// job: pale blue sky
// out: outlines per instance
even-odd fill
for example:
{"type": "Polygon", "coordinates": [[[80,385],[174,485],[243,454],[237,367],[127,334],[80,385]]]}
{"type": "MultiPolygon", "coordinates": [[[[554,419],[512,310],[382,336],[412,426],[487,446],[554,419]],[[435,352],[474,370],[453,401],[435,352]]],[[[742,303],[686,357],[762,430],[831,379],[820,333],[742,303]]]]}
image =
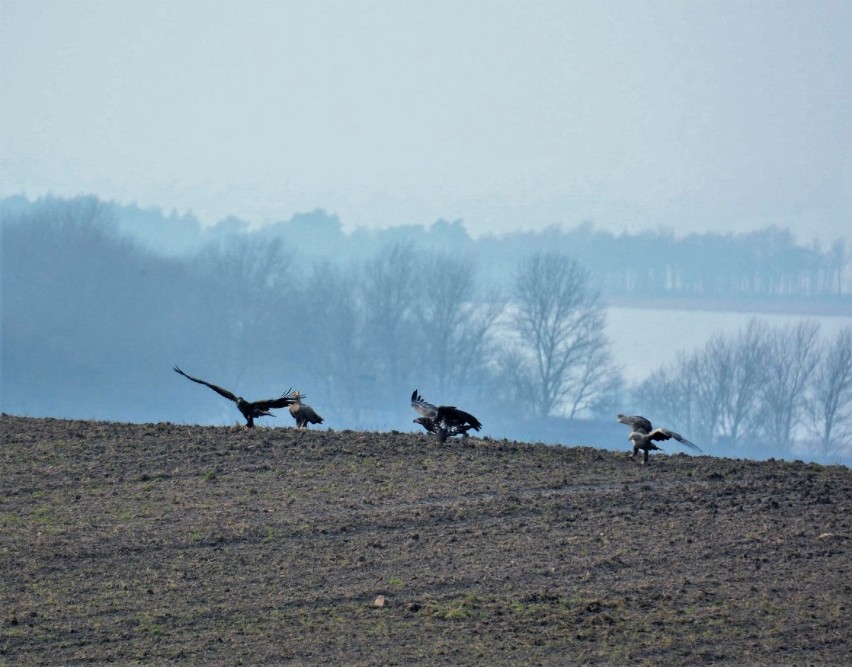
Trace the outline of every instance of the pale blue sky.
{"type": "Polygon", "coordinates": [[[103,198],[193,212],[210,224],[232,213],[259,225],[321,206],[339,215],[346,227],[413,223],[462,218],[474,234],[590,220],[617,231],[667,225],[682,231],[744,231],[775,222],[790,226],[802,239],[852,237],[852,3],[847,0],[708,0],[636,2],[454,1],[160,1],[0,0],[0,196],[95,193],[103,198]]]}

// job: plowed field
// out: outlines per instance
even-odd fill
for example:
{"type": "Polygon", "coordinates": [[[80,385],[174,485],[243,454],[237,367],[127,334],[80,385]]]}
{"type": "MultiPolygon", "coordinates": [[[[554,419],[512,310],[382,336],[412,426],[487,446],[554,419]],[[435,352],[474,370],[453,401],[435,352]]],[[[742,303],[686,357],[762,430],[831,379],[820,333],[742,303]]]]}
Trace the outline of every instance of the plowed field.
{"type": "Polygon", "coordinates": [[[657,454],[645,468],[620,453],[584,447],[554,447],[475,438],[440,444],[422,434],[309,431],[70,421],[2,416],[0,432],[0,662],[13,665],[106,663],[287,664],[359,664],[852,665],[852,470],[838,466],[657,454]]]}

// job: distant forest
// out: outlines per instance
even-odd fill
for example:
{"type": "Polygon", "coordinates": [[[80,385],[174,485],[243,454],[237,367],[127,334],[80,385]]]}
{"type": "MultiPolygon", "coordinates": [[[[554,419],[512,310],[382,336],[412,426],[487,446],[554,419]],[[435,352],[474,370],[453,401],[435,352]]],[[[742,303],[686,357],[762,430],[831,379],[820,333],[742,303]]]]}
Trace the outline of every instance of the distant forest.
{"type": "Polygon", "coordinates": [[[33,202],[19,196],[0,200],[0,219],[7,221],[27,216],[51,215],[50,210],[97,205],[101,223],[119,235],[165,258],[191,255],[212,243],[223,243],[229,238],[280,239],[285,248],[297,250],[301,258],[341,261],[369,256],[376,248],[404,242],[418,248],[450,253],[459,258],[476,258],[481,280],[499,290],[507,287],[510,277],[505,269],[535,251],[560,251],[575,257],[590,270],[593,283],[606,298],[625,299],[636,297],[688,300],[699,305],[702,300],[752,301],[775,299],[783,310],[783,304],[807,298],[812,305],[819,303],[830,309],[852,307],[852,256],[842,238],[824,248],[817,242],[801,246],[788,229],[771,226],[761,230],[739,234],[704,233],[676,236],[672,229],[615,234],[585,222],[573,227],[560,227],[471,238],[461,221],[438,220],[430,226],[408,225],[379,230],[356,229],[346,234],[339,218],[319,209],[253,230],[247,222],[232,216],[206,228],[192,215],[100,201],[91,196],[65,200],[48,196],[33,202]]]}
{"type": "MultiPolygon", "coordinates": [[[[413,429],[407,398],[415,387],[436,403],[446,398],[477,413],[490,435],[528,439],[623,442],[626,435],[612,417],[628,403],[672,417],[709,441],[781,442],[788,453],[794,431],[810,421],[823,453],[844,451],[852,436],[852,333],[823,341],[815,331],[798,343],[793,332],[758,329],[748,345],[722,340],[654,376],[652,386],[628,388],[611,356],[604,323],[606,299],[648,297],[800,299],[849,309],[848,259],[842,240],[825,249],[798,246],[789,231],[772,228],[744,235],[609,234],[591,226],[471,238],[460,221],[345,233],[338,219],[319,210],[254,230],[236,217],[205,228],[193,216],[112,204],[91,196],[68,199],[13,197],[0,201],[2,363],[0,407],[15,414],[142,421],[238,422],[234,405],[174,374],[172,364],[251,399],[274,398],[290,386],[303,392],[332,428],[413,429]],[[713,388],[731,386],[724,361],[740,348],[764,354],[754,368],[770,369],[775,359],[781,372],[800,351],[809,371],[784,397],[752,394],[748,403],[731,407],[732,396],[713,388]],[[704,424],[695,415],[712,403],[718,418],[704,424]],[[565,425],[582,420],[594,428],[571,436],[565,425]],[[780,435],[763,428],[781,414],[785,427],[780,435]],[[839,368],[848,372],[833,379],[828,370],[839,368]],[[685,389],[682,378],[697,380],[685,389]]],[[[749,387],[784,386],[754,374],[749,387]]],[[[269,425],[291,423],[285,412],[269,425]]]]}

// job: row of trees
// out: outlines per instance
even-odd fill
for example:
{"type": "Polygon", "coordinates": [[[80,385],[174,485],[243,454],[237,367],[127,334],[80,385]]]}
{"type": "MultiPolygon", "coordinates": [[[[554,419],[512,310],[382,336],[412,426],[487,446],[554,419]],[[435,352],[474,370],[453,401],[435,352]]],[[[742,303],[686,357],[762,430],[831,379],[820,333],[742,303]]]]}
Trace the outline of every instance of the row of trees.
{"type": "MultiPolygon", "coordinates": [[[[369,255],[338,262],[306,256],[281,236],[221,235],[192,255],[167,257],[146,250],[115,233],[112,208],[92,198],[67,202],[50,213],[28,211],[2,220],[2,363],[0,409],[16,413],[137,420],[233,421],[233,408],[222,401],[206,400],[174,379],[171,364],[256,398],[275,395],[288,386],[298,387],[322,406],[331,427],[411,427],[406,398],[416,386],[431,400],[475,406],[477,415],[491,425],[507,419],[604,417],[624,410],[623,383],[605,335],[605,309],[588,270],[573,258],[556,252],[536,251],[503,268],[508,277],[506,290],[487,289],[474,255],[419,249],[407,241],[375,247],[369,255]]],[[[630,404],[704,442],[771,442],[778,451],[788,452],[793,439],[808,433],[829,456],[852,438],[852,356],[848,329],[833,341],[820,340],[815,324],[774,330],[757,320],[736,337],[716,336],[702,349],[682,356],[674,366],[660,369],[638,388],[630,404]]]]}
{"type": "Polygon", "coordinates": [[[755,318],[744,330],[733,336],[716,335],[701,349],[681,355],[675,364],[658,370],[636,389],[636,402],[651,414],[662,414],[705,442],[729,442],[768,443],[784,452],[790,452],[795,437],[810,441],[818,453],[828,457],[837,456],[847,448],[852,437],[852,327],[843,328],[834,338],[820,338],[818,324],[811,322],[773,328],[755,318]]]}
{"type": "Polygon", "coordinates": [[[811,246],[800,246],[788,229],[770,227],[762,230],[740,235],[702,234],[676,239],[671,232],[620,238],[611,245],[613,256],[623,260],[607,270],[604,279],[604,287],[608,292],[696,297],[767,297],[838,296],[844,294],[850,261],[845,242],[840,238],[824,251],[815,241],[811,246]]]}
{"type": "Polygon", "coordinates": [[[194,393],[165,375],[176,361],[189,371],[238,390],[249,382],[258,394],[277,393],[291,384],[321,399],[339,426],[383,422],[383,412],[406,413],[405,400],[415,386],[438,401],[443,396],[496,413],[511,399],[528,415],[588,415],[598,408],[610,386],[600,379],[616,377],[603,327],[604,310],[587,270],[565,255],[538,253],[512,267],[511,293],[484,292],[471,256],[419,250],[404,242],[379,247],[368,257],[341,263],[306,259],[281,239],[243,235],[217,238],[193,256],[168,258],[144,251],[113,232],[109,207],[91,198],[72,203],[50,216],[28,215],[4,221],[2,250],[3,408],[11,411],[134,419],[217,418],[195,412],[198,404],[217,407],[226,420],[232,408],[213,401],[187,401],[194,393]]]}
{"type": "Polygon", "coordinates": [[[203,308],[216,314],[222,346],[216,361],[236,374],[247,369],[262,373],[263,357],[255,351],[273,349],[282,335],[295,355],[286,363],[317,386],[337,407],[397,404],[406,387],[427,387],[438,396],[452,394],[458,401],[497,406],[511,399],[528,417],[562,414],[572,418],[596,412],[618,379],[605,334],[604,308],[587,271],[574,259],[557,253],[537,253],[514,268],[511,294],[484,292],[478,280],[475,259],[431,251],[418,251],[407,243],[382,247],[371,257],[341,265],[325,261],[310,263],[304,275],[293,270],[299,260],[277,240],[261,243],[248,238],[200,253],[193,266],[216,300],[203,308]]]}
{"type": "Polygon", "coordinates": [[[457,255],[475,255],[481,260],[481,276],[490,284],[511,291],[511,278],[504,269],[537,252],[562,251],[581,258],[592,273],[592,283],[607,296],[641,296],[694,298],[777,298],[819,297],[827,303],[850,303],[852,261],[842,238],[824,248],[818,243],[803,244],[787,229],[772,227],[741,234],[704,233],[676,236],[670,229],[617,234],[597,228],[588,222],[571,227],[551,227],[540,231],[471,238],[462,222],[439,220],[430,226],[412,225],[375,230],[359,229],[346,233],[339,218],[321,210],[296,215],[290,220],[273,223],[252,231],[246,222],[232,216],[211,227],[204,227],[194,216],[102,202],[91,196],[68,200],[48,197],[32,202],[18,196],[0,200],[0,217],[15,217],[25,214],[47,216],[63,215],[63,209],[97,204],[110,217],[112,227],[141,246],[165,257],[192,256],[210,243],[246,236],[268,240],[283,239],[286,245],[299,238],[302,256],[318,259],[360,259],[372,254],[375,248],[398,244],[439,251],[449,248],[457,255]]]}

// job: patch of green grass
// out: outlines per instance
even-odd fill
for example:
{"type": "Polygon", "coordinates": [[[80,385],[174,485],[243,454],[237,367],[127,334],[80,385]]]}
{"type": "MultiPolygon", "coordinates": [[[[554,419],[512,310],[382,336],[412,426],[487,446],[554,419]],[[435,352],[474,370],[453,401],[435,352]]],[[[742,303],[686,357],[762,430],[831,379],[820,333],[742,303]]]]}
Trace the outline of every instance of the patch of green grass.
{"type": "Polygon", "coordinates": [[[482,601],[477,595],[469,593],[460,598],[443,601],[432,601],[426,605],[425,611],[430,615],[445,620],[464,620],[478,617],[482,615],[482,601]]]}
{"type": "Polygon", "coordinates": [[[139,620],[139,629],[150,636],[162,636],[164,632],[163,625],[157,617],[148,613],[144,613],[139,620]]]}
{"type": "Polygon", "coordinates": [[[53,524],[56,520],[53,510],[50,506],[41,506],[36,508],[33,514],[34,519],[39,523],[45,525],[53,524]]]}
{"type": "Polygon", "coordinates": [[[24,521],[21,517],[13,513],[6,512],[4,513],[0,513],[0,525],[9,527],[22,525],[24,521]]]}
{"type": "Polygon", "coordinates": [[[523,620],[532,620],[541,616],[544,610],[543,605],[540,603],[527,602],[516,600],[509,605],[509,609],[514,616],[523,620]]]}

